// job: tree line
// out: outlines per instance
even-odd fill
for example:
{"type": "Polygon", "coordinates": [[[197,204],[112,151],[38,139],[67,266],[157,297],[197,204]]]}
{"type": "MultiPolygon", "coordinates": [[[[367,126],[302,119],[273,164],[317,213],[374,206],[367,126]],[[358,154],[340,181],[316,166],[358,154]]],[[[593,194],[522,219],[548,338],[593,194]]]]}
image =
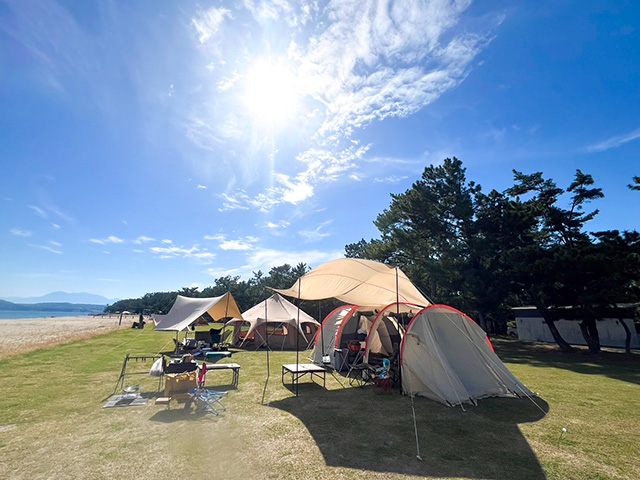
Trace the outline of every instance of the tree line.
{"type": "MultiPolygon", "coordinates": [[[[309,270],[308,266],[304,263],[300,263],[294,267],[288,264],[274,267],[265,275],[262,271],[253,272],[253,276],[248,280],[243,280],[238,276],[226,276],[215,279],[214,284],[201,290],[197,287],[185,287],[178,291],[147,293],[142,298],[122,300],[106,307],[105,313],[115,313],[125,311],[148,314],[165,314],[169,311],[178,295],[199,298],[222,296],[229,291],[236,301],[241,311],[245,311],[274,294],[272,288],[283,289],[291,287],[295,281],[309,270]]],[[[321,315],[325,315],[338,306],[339,302],[332,300],[318,302],[301,302],[301,308],[314,318],[322,321],[321,315]]],[[[295,303],[294,299],[288,299],[295,303]]]]}
{"type": "MultiPolygon", "coordinates": [[[[600,348],[597,322],[604,318],[622,318],[629,315],[629,306],[640,302],[640,234],[636,231],[617,231],[588,232],[586,226],[599,212],[588,208],[591,203],[604,197],[602,189],[595,187],[593,177],[577,169],[572,183],[563,189],[539,172],[528,174],[514,170],[514,185],[501,192],[494,190],[484,194],[480,185],[468,180],[462,162],[454,157],[445,159],[442,165],[426,167],[420,180],[404,193],[392,195],[390,206],[373,221],[380,232],[380,238],[360,241],[346,246],[346,256],[378,260],[401,268],[423,292],[435,302],[451,305],[473,316],[485,331],[504,334],[511,307],[533,305],[538,309],[562,350],[573,349],[562,337],[555,324],[558,319],[579,320],[580,329],[590,350],[597,353],[600,348]]],[[[640,177],[634,177],[629,189],[640,190],[640,177]]],[[[632,334],[624,324],[627,335],[627,350],[632,334]]]]}

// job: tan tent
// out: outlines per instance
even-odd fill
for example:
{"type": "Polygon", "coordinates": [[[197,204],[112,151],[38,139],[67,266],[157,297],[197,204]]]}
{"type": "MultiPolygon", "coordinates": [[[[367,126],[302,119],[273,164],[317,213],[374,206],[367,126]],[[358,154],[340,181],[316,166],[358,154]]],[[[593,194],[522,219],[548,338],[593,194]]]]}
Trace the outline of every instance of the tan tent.
{"type": "Polygon", "coordinates": [[[424,306],[431,304],[411,282],[401,270],[382,263],[369,260],[346,258],[328,262],[312,270],[299,279],[291,288],[276,291],[286,296],[308,300],[318,300],[330,298],[335,298],[348,304],[372,307],[383,307],[398,301],[424,306]]]}
{"type": "Polygon", "coordinates": [[[450,307],[442,305],[434,305],[424,309],[414,316],[405,333],[400,352],[402,383],[403,392],[409,396],[420,395],[451,406],[466,403],[475,403],[478,399],[494,396],[533,396],[530,390],[515,378],[494,352],[491,344],[485,333],[474,321],[464,314],[450,307]]]}
{"type": "Polygon", "coordinates": [[[240,311],[233,297],[229,292],[221,296],[209,298],[196,298],[186,297],[178,295],[174,304],[167,315],[154,315],[155,330],[166,331],[174,331],[178,332],[186,330],[192,325],[196,324],[204,313],[208,313],[213,320],[217,321],[226,318],[233,317],[242,318],[240,311]]]}
{"type": "Polygon", "coordinates": [[[249,339],[253,340],[255,346],[261,346],[268,345],[271,349],[296,348],[306,349],[312,341],[320,324],[316,320],[276,293],[269,298],[246,311],[242,315],[242,319],[232,319],[225,325],[233,327],[231,336],[233,345],[242,345],[249,339]],[[248,324],[248,329],[241,339],[243,324],[248,324]],[[299,338],[296,338],[296,331],[299,331],[299,338]]]}

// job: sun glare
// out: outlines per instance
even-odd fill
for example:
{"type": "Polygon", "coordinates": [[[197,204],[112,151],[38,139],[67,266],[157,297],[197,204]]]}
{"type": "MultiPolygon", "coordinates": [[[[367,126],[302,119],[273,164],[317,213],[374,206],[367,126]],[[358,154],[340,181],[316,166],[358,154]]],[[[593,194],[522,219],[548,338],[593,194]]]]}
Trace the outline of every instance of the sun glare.
{"type": "Polygon", "coordinates": [[[261,61],[253,65],[246,75],[246,87],[244,100],[249,111],[258,122],[274,127],[281,127],[292,121],[298,107],[298,98],[295,77],[284,65],[261,61]]]}

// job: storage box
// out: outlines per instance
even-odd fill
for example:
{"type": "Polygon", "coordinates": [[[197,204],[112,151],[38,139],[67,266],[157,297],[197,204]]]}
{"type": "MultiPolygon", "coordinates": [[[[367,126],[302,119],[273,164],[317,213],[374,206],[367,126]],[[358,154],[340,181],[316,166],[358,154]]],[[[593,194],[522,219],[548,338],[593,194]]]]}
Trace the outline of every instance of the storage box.
{"type": "Polygon", "coordinates": [[[165,389],[164,396],[169,397],[175,393],[186,393],[196,388],[197,388],[197,371],[177,374],[169,374],[165,375],[165,389]]]}

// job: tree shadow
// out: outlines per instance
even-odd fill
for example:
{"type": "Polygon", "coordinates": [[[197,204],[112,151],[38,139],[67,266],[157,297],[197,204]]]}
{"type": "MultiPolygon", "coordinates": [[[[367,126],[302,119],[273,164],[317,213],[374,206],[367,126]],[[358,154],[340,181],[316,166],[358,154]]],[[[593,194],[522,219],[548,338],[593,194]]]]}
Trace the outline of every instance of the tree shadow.
{"type": "Polygon", "coordinates": [[[538,421],[548,412],[549,406],[542,398],[535,398],[536,406],[529,399],[491,398],[481,400],[478,406],[465,406],[465,412],[459,407],[453,408],[419,397],[414,400],[421,461],[416,458],[417,451],[410,399],[395,392],[391,395],[375,395],[371,387],[327,391],[312,384],[299,384],[299,397],[292,397],[269,403],[274,407],[292,414],[302,421],[314,439],[328,465],[376,472],[435,477],[460,477],[502,480],[527,478],[536,480],[546,478],[535,454],[520,431],[518,424],[538,421]]]}
{"type": "Polygon", "coordinates": [[[527,343],[511,340],[491,339],[500,358],[506,363],[525,364],[534,367],[550,367],[568,370],[585,375],[600,375],[634,384],[640,384],[640,352],[633,352],[629,354],[618,351],[606,349],[595,355],[589,353],[586,347],[578,347],[572,352],[562,352],[556,345],[536,343],[527,343]]]}

